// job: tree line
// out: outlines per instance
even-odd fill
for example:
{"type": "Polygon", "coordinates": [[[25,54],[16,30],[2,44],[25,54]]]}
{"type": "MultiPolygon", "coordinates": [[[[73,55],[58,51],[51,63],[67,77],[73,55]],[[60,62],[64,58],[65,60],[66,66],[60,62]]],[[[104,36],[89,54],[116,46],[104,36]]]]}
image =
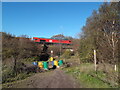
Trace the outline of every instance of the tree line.
{"type": "Polygon", "coordinates": [[[79,52],[80,60],[83,62],[93,62],[93,50],[96,50],[97,52],[97,63],[104,63],[117,64],[118,62],[118,56],[119,58],[118,51],[119,46],[118,48],[118,42],[120,33],[120,3],[118,2],[113,2],[109,3],[105,2],[107,3],[102,4],[98,10],[94,10],[91,16],[87,18],[86,23],[86,24],[82,29],[82,33],[80,35],[80,41],[79,52]]]}

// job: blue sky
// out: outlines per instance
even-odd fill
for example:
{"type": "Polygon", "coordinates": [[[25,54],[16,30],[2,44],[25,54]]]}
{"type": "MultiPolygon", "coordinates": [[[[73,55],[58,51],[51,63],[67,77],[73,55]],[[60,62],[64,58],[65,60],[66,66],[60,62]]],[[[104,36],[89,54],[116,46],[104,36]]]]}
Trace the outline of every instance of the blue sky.
{"type": "Polygon", "coordinates": [[[27,35],[31,37],[36,37],[34,36],[40,37],[44,37],[49,38],[54,35],[58,34],[62,34],[66,36],[78,37],[77,36],[77,35],[80,31],[81,33],[81,29],[86,22],[86,19],[91,15],[93,10],[97,10],[100,6],[103,3],[101,2],[3,2],[2,5],[2,22],[3,26],[2,28],[4,32],[7,32],[13,34],[17,36],[23,35],[27,35]]]}

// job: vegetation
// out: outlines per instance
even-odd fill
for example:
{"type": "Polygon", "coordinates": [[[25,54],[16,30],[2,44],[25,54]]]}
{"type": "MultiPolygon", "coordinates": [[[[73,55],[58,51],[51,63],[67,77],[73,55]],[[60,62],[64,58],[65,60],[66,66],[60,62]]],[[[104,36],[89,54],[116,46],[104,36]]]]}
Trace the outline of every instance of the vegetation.
{"type": "Polygon", "coordinates": [[[26,67],[26,65],[24,64],[31,64],[33,61],[32,57],[31,60],[29,57],[28,60],[26,59],[21,60],[21,63],[20,61],[16,63],[16,72],[14,69],[12,65],[11,64],[7,65],[9,64],[4,64],[2,67],[2,83],[4,83],[13,82],[13,81],[25,79],[27,77],[28,77],[34,73],[36,71],[32,71],[32,67],[30,72],[28,69],[31,67],[26,67]],[[23,61],[24,63],[22,63],[23,61]]]}
{"type": "Polygon", "coordinates": [[[112,2],[110,3],[105,3],[102,5],[101,6],[98,11],[93,11],[92,15],[88,18],[87,19],[86,25],[82,28],[82,34],[79,36],[81,37],[80,42],[79,53],[81,60],[85,61],[83,60],[93,61],[93,50],[95,49],[97,52],[97,63],[105,63],[117,64],[118,62],[118,41],[119,35],[120,17],[120,12],[119,14],[120,9],[118,8],[119,4],[118,2],[112,2]]]}
{"type": "MultiPolygon", "coordinates": [[[[66,73],[71,74],[79,81],[81,86],[83,86],[83,88],[117,88],[118,86],[117,80],[115,83],[114,79],[108,79],[111,77],[107,75],[109,74],[107,74],[102,70],[95,72],[94,69],[94,65],[89,63],[83,63],[85,64],[81,64],[80,66],[65,68],[64,71],[65,69],[66,73]]],[[[115,75],[115,74],[111,76],[114,77],[115,77],[115,75]]],[[[113,72],[117,74],[116,75],[118,74],[115,72],[113,72]]],[[[100,67],[102,67],[101,65],[100,67]]],[[[111,69],[110,67],[109,69],[111,69]]]]}
{"type": "Polygon", "coordinates": [[[70,72],[82,82],[86,83],[86,87],[96,87],[94,88],[101,87],[99,88],[106,87],[114,87],[118,86],[120,82],[118,72],[120,71],[116,71],[115,72],[114,67],[116,64],[117,68],[120,66],[118,63],[118,57],[119,57],[118,53],[119,49],[118,51],[119,45],[118,47],[118,42],[120,31],[119,32],[120,24],[120,15],[119,2],[113,2],[109,3],[105,2],[97,11],[95,10],[94,10],[91,16],[87,18],[86,24],[82,29],[82,33],[78,35],[80,36],[79,45],[78,52],[81,64],[79,66],[68,69],[68,72],[70,72]],[[97,53],[97,70],[98,71],[94,72],[94,65],[91,70],[90,68],[92,67],[90,65],[86,65],[84,64],[89,63],[94,63],[94,59],[93,52],[95,49],[97,53]],[[81,65],[85,65],[86,66],[83,68],[81,67],[80,67],[81,65]],[[87,72],[82,72],[82,68],[85,71],[87,72]],[[101,85],[97,85],[98,82],[101,85]],[[86,70],[85,67],[87,68],[86,70]],[[78,68],[80,69],[75,69],[78,68]],[[115,83],[110,83],[113,82],[115,83]],[[115,84],[116,83],[118,84],[115,84]]]}
{"type": "Polygon", "coordinates": [[[2,43],[3,48],[2,51],[2,64],[3,62],[2,69],[2,83],[11,82],[19,79],[23,79],[25,77],[30,75],[27,75],[27,73],[24,73],[20,71],[21,69],[26,67],[24,63],[27,62],[31,62],[35,60],[35,58],[34,57],[38,55],[39,49],[37,48],[37,44],[30,40],[29,39],[27,36],[23,35],[20,37],[15,37],[15,36],[8,33],[2,32],[2,40],[3,38],[2,43]]]}
{"type": "Polygon", "coordinates": [[[65,59],[69,59],[71,56],[71,51],[70,50],[66,50],[63,55],[63,56],[65,59]]]}
{"type": "MultiPolygon", "coordinates": [[[[100,6],[100,8],[96,11],[94,10],[91,16],[87,18],[86,24],[82,29],[82,33],[79,34],[80,37],[79,44],[78,52],[80,60],[80,64],[79,64],[76,66],[75,66],[65,69],[66,71],[67,72],[71,74],[75,77],[82,83],[83,83],[82,85],[88,88],[115,88],[119,87],[120,79],[119,74],[118,76],[119,71],[118,69],[120,66],[118,63],[118,56],[119,58],[118,51],[119,53],[118,47],[119,49],[118,43],[120,32],[119,30],[120,26],[120,15],[119,2],[115,2],[107,3],[105,2],[104,4],[100,6]],[[94,50],[96,50],[97,54],[97,71],[95,71],[94,66],[94,50]],[[115,69],[115,64],[117,67],[116,71],[115,69]]],[[[71,60],[70,62],[72,62],[71,60]]]]}

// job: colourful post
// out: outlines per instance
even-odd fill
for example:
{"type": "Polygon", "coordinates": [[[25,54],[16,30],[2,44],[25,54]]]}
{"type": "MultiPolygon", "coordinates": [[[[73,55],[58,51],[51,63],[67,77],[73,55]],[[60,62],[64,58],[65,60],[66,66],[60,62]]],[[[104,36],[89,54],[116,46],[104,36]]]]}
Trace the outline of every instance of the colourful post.
{"type": "Polygon", "coordinates": [[[34,65],[35,65],[39,64],[36,62],[31,63],[34,65]]]}
{"type": "Polygon", "coordinates": [[[42,62],[38,62],[38,67],[43,68],[43,63],[42,62]]]}
{"type": "Polygon", "coordinates": [[[43,62],[43,65],[44,69],[48,69],[48,62],[43,62]]]}
{"type": "Polygon", "coordinates": [[[63,60],[59,60],[59,66],[63,65],[63,60]]]}
{"type": "Polygon", "coordinates": [[[56,61],[58,60],[54,61],[54,65],[57,66],[58,66],[58,61],[56,61]]]}
{"type": "Polygon", "coordinates": [[[52,61],[52,66],[54,66],[54,61],[52,61]]]}
{"type": "Polygon", "coordinates": [[[50,61],[53,61],[53,57],[50,57],[50,61]]]}

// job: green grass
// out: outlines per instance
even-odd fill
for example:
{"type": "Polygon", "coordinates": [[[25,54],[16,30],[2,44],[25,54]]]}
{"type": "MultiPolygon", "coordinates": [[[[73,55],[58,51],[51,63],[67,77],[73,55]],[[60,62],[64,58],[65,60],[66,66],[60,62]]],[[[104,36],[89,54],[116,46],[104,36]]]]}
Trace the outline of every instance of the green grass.
{"type": "Polygon", "coordinates": [[[94,77],[92,77],[92,76],[85,73],[80,73],[78,77],[77,78],[85,84],[86,84],[86,87],[89,88],[110,88],[110,86],[106,83],[105,83],[98,79],[94,77]]]}
{"type": "Polygon", "coordinates": [[[72,74],[77,80],[78,78],[78,80],[83,87],[84,85],[84,88],[112,88],[112,86],[108,83],[103,81],[102,78],[106,78],[107,77],[106,74],[101,71],[96,72],[98,73],[95,72],[93,66],[92,68],[92,64],[84,64],[82,65],[78,66],[80,67],[72,67],[63,69],[67,72],[66,73],[72,74]]]}

